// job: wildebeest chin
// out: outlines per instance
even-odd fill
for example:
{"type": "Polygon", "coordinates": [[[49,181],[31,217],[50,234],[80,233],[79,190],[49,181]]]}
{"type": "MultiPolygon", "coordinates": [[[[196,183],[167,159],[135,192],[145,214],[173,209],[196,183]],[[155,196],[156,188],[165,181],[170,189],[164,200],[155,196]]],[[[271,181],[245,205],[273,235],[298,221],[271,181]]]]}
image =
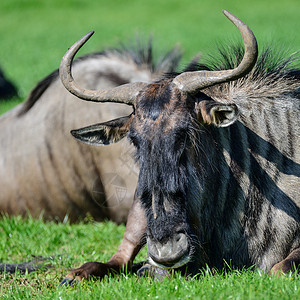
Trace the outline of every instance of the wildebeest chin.
{"type": "Polygon", "coordinates": [[[125,103],[133,107],[133,113],[120,119],[71,131],[74,137],[84,142],[101,145],[117,141],[126,136],[136,149],[136,157],[140,170],[135,200],[130,212],[123,241],[115,255],[105,264],[90,262],[71,272],[66,280],[86,278],[93,275],[101,277],[113,270],[119,270],[125,265],[130,264],[146,240],[151,271],[155,267],[162,269],[185,267],[193,274],[206,265],[222,269],[225,260],[235,267],[249,267],[254,265],[262,271],[287,272],[300,262],[300,221],[299,198],[300,157],[299,92],[299,70],[290,66],[292,58],[274,60],[269,49],[265,51],[258,57],[257,43],[253,33],[246,24],[225,10],[225,15],[236,25],[242,36],[245,50],[238,48],[231,52],[221,51],[222,60],[218,63],[217,59],[211,64],[201,65],[177,74],[168,74],[160,80],[149,84],[141,82],[122,86],[113,89],[95,91],[81,89],[73,79],[71,73],[71,60],[79,49],[90,37],[92,33],[85,36],[70,48],[62,60],[60,71],[62,82],[71,93],[85,100],[99,102],[116,102],[125,103]]]}

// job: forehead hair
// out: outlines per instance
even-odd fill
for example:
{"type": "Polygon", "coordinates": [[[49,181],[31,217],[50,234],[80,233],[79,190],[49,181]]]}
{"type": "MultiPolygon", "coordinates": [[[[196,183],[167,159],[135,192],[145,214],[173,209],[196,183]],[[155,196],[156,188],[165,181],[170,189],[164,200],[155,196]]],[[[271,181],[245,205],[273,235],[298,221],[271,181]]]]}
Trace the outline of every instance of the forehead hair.
{"type": "Polygon", "coordinates": [[[182,126],[184,126],[182,122],[186,123],[185,119],[189,116],[192,107],[194,106],[194,103],[190,102],[187,95],[183,95],[179,89],[172,83],[172,79],[167,78],[160,81],[148,85],[139,95],[136,103],[134,128],[139,133],[144,133],[148,135],[155,134],[168,134],[173,130],[182,126]],[[147,133],[143,131],[148,130],[147,133]]]}

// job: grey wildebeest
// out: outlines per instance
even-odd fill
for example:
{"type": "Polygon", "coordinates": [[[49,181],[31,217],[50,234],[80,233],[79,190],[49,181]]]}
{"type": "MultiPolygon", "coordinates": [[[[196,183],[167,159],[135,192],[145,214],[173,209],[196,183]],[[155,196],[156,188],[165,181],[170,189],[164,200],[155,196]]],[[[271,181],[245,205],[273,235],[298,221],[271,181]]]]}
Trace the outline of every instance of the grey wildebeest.
{"type": "Polygon", "coordinates": [[[149,84],[139,83],[124,85],[114,89],[94,91],[82,89],[73,79],[71,73],[71,62],[77,51],[90,37],[92,33],[88,34],[72,46],[63,58],[60,69],[61,78],[68,91],[87,101],[125,103],[133,107],[135,111],[126,117],[71,131],[74,137],[89,144],[104,145],[116,142],[126,136],[136,148],[136,157],[140,170],[135,199],[129,215],[123,240],[118,250],[107,263],[89,262],[69,273],[63,283],[78,279],[87,278],[91,275],[101,277],[113,270],[119,271],[125,265],[130,265],[140,248],[147,242],[148,250],[149,270],[166,273],[168,269],[176,268],[195,274],[203,267],[223,268],[225,261],[238,268],[254,266],[265,272],[289,271],[300,263],[300,212],[299,207],[300,165],[300,126],[299,122],[300,102],[300,71],[291,65],[291,57],[284,60],[272,55],[269,48],[259,56],[255,37],[247,25],[229,12],[223,12],[235,25],[242,35],[245,51],[241,47],[228,51],[221,50],[221,60],[176,74],[169,74],[162,79],[149,84]]]}
{"type": "MultiPolygon", "coordinates": [[[[20,214],[25,215],[29,212],[33,216],[38,217],[42,212],[44,218],[51,219],[64,220],[66,215],[71,222],[84,218],[88,213],[96,220],[110,219],[118,223],[125,222],[133,200],[137,179],[137,168],[133,167],[134,161],[131,157],[129,143],[116,144],[105,148],[97,148],[79,143],[71,137],[69,131],[75,127],[85,126],[100,119],[103,121],[130,113],[132,109],[126,105],[118,104],[114,106],[106,104],[86,106],[86,103],[75,101],[73,96],[62,86],[57,70],[44,79],[34,88],[26,101],[0,117],[1,146],[0,155],[0,212],[12,215],[20,214]]],[[[132,83],[136,81],[150,82],[165,72],[173,71],[182,54],[175,48],[161,57],[157,68],[152,59],[152,44],[150,40],[148,44],[138,40],[135,46],[124,46],[119,49],[112,49],[100,53],[88,55],[77,60],[74,66],[74,76],[83,87],[90,89],[112,88],[125,83],[132,83]]]]}

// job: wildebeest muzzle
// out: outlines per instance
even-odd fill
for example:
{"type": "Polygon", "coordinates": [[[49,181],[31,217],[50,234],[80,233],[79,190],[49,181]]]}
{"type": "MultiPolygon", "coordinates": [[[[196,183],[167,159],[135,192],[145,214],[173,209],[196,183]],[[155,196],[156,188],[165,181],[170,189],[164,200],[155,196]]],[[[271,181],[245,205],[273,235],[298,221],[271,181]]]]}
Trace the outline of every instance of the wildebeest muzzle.
{"type": "Polygon", "coordinates": [[[176,233],[167,240],[163,242],[156,241],[148,237],[147,241],[148,247],[148,258],[150,263],[161,268],[177,268],[187,263],[190,259],[190,252],[189,239],[185,233],[180,232],[176,233]]]}

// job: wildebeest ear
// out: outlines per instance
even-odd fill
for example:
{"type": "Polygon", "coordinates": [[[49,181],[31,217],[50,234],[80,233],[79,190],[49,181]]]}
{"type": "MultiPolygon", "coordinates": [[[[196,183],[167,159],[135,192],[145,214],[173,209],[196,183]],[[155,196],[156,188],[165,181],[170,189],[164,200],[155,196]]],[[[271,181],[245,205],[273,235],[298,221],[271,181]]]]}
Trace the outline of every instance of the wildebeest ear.
{"type": "Polygon", "coordinates": [[[129,115],[130,116],[123,117],[103,123],[101,123],[75,130],[72,130],[71,133],[76,139],[87,144],[94,145],[108,145],[112,143],[116,143],[124,137],[125,137],[129,129],[130,124],[133,116],[129,115]]]}
{"type": "Polygon", "coordinates": [[[206,124],[212,124],[218,127],[225,127],[230,125],[236,121],[239,114],[239,110],[235,104],[225,104],[212,100],[206,100],[195,103],[195,108],[198,120],[206,124]]]}

